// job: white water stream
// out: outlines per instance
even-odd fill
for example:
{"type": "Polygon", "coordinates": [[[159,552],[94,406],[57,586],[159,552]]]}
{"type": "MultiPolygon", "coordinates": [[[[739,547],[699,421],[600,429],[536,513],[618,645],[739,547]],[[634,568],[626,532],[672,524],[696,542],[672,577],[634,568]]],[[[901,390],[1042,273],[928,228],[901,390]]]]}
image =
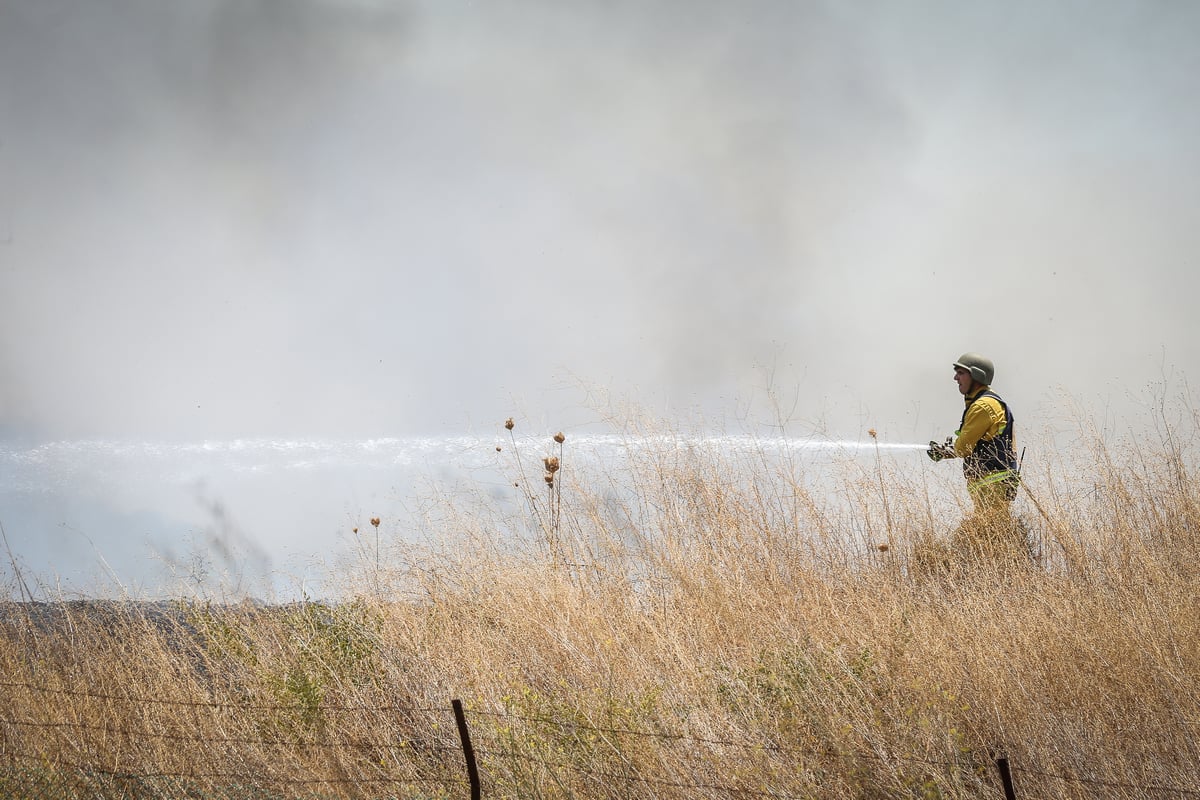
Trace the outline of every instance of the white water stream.
{"type": "MultiPolygon", "coordinates": [[[[383,536],[405,536],[418,498],[434,486],[443,493],[480,490],[501,500],[516,497],[511,485],[519,469],[509,437],[449,436],[352,440],[322,439],[244,439],[177,443],[109,440],[57,441],[28,445],[0,442],[0,517],[11,553],[3,553],[0,569],[10,596],[19,596],[16,569],[33,590],[52,595],[175,594],[189,583],[226,582],[253,593],[288,596],[322,593],[321,574],[360,545],[352,529],[367,531],[371,517],[380,517],[383,536]]],[[[838,458],[910,459],[927,444],[736,436],[650,436],[570,434],[563,453],[569,463],[617,466],[634,451],[698,448],[736,456],[744,453],[795,454],[814,467],[838,458]]],[[[559,452],[548,436],[514,442],[531,479],[540,480],[542,456],[559,452]]]]}

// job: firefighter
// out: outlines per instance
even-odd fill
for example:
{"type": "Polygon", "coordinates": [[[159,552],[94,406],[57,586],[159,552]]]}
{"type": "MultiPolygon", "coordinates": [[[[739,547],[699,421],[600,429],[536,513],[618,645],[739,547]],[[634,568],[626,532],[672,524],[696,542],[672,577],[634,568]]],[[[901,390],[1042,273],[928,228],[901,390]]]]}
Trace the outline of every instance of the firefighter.
{"type": "Polygon", "coordinates": [[[990,556],[994,558],[1028,558],[1030,551],[1024,527],[1013,519],[1011,507],[1019,486],[1019,469],[1016,456],[1014,417],[1006,402],[990,388],[995,373],[992,361],[976,353],[965,353],[953,364],[954,378],[965,404],[958,431],[942,445],[931,441],[927,454],[934,462],[949,458],[961,458],[967,486],[974,508],[952,537],[951,548],[958,556],[990,556]]]}

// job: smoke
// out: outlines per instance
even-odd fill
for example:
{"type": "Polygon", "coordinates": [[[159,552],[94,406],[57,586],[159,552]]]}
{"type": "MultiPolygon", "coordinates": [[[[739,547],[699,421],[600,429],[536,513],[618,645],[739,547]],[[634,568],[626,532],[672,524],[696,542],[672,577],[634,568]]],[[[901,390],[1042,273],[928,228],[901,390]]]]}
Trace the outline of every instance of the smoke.
{"type": "Polygon", "coordinates": [[[39,436],[394,435],[485,427],[517,410],[561,421],[585,398],[575,378],[639,398],[660,411],[736,415],[770,388],[798,420],[849,436],[871,424],[900,438],[940,433],[958,414],[947,364],[965,349],[987,352],[998,362],[997,385],[1028,417],[1057,385],[1077,394],[1109,396],[1172,371],[1194,373],[1199,360],[1188,299],[1197,287],[1197,140],[1195,8],[1118,3],[912,5],[788,3],[465,3],[203,0],[182,6],[129,0],[99,6],[67,0],[4,0],[0,19],[0,427],[39,436]]]}

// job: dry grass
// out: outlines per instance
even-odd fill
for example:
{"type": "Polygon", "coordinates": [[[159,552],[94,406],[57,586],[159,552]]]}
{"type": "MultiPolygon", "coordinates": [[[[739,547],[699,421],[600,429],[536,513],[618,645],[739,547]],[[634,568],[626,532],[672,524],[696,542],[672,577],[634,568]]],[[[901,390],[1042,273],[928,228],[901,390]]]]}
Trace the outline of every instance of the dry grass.
{"type": "Polygon", "coordinates": [[[762,448],[731,452],[669,434],[648,447],[632,437],[627,467],[590,474],[572,462],[571,437],[547,445],[556,462],[554,487],[535,486],[519,511],[457,499],[436,519],[436,544],[404,547],[347,579],[372,591],[336,605],[249,606],[60,604],[6,607],[0,632],[0,747],[8,770],[0,794],[22,794],[38,780],[45,796],[466,797],[465,770],[448,701],[463,698],[488,798],[1001,797],[994,756],[1010,758],[1020,798],[1200,796],[1200,558],[1195,426],[1175,424],[1151,442],[1076,446],[1069,463],[1046,463],[1028,480],[1037,500],[1018,503],[1042,550],[1042,563],[1015,568],[975,562],[943,574],[915,576],[908,558],[926,542],[948,537],[947,499],[962,492],[949,470],[924,464],[911,473],[853,460],[815,481],[794,458],[762,448]]]}

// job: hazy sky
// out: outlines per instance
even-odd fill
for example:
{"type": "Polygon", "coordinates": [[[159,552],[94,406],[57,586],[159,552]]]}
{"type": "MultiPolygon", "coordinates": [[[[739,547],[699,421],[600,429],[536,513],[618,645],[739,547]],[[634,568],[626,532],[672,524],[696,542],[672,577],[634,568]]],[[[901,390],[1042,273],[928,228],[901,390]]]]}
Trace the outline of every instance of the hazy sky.
{"type": "Polygon", "coordinates": [[[774,385],[796,417],[851,436],[868,424],[917,441],[953,427],[959,405],[948,362],[971,348],[995,357],[998,387],[1026,417],[1040,413],[1060,386],[1083,399],[1118,397],[1166,374],[1200,374],[1194,304],[1200,276],[1200,4],[1184,2],[490,2],[354,0],[0,0],[0,434],[40,437],[374,436],[489,429],[516,411],[557,426],[585,401],[581,383],[627,395],[658,412],[730,414],[774,385]]]}

